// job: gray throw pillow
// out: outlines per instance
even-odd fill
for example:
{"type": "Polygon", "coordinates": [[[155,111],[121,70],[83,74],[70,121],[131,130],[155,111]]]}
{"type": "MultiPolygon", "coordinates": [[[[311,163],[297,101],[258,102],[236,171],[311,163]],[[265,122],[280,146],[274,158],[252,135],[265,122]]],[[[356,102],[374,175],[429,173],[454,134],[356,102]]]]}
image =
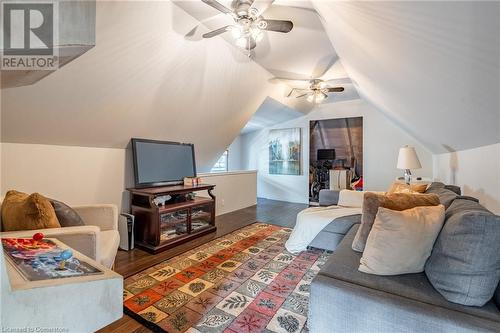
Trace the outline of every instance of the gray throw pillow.
{"type": "Polygon", "coordinates": [[[434,194],[438,195],[440,202],[445,206],[446,210],[457,197],[459,195],[455,192],[449,189],[447,189],[445,184],[438,182],[433,182],[426,191],[425,193],[428,194],[434,194]]]}
{"type": "Polygon", "coordinates": [[[55,211],[58,220],[62,228],[63,227],[80,226],[84,226],[85,224],[81,217],[80,217],[76,211],[64,203],[53,199],[49,199],[55,211]]]}
{"type": "Polygon", "coordinates": [[[500,216],[496,216],[478,203],[470,200],[456,199],[446,211],[445,224],[438,237],[431,255],[426,264],[425,272],[429,280],[436,290],[444,296],[448,301],[469,306],[484,306],[493,296],[500,280],[500,216]]]}

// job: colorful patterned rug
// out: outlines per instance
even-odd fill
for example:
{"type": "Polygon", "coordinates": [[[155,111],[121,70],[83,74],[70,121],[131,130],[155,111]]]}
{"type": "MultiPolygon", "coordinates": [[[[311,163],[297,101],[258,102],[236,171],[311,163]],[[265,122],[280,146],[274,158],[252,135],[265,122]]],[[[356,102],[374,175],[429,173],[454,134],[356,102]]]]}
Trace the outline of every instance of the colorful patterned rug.
{"type": "Polygon", "coordinates": [[[148,269],[126,279],[124,283],[124,311],[154,331],[174,333],[182,332],[195,333],[213,333],[217,332],[234,333],[274,332],[299,333],[308,331],[306,326],[310,283],[321,267],[327,261],[330,252],[318,250],[307,250],[296,256],[286,251],[284,245],[289,236],[291,229],[260,223],[255,223],[148,269]]]}

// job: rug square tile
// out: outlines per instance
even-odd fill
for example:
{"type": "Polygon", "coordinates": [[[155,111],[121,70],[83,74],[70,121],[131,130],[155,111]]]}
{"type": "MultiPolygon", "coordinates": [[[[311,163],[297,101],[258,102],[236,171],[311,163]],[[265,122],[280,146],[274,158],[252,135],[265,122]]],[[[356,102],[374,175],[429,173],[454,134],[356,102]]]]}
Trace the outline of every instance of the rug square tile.
{"type": "Polygon", "coordinates": [[[184,307],[175,312],[165,319],[156,324],[169,333],[183,333],[199,320],[202,316],[202,315],[194,311],[184,307]]]}
{"type": "Polygon", "coordinates": [[[209,260],[205,260],[194,266],[193,267],[200,270],[207,272],[215,268],[219,263],[214,261],[209,260]]]}
{"type": "Polygon", "coordinates": [[[188,302],[193,297],[177,290],[176,290],[166,296],[158,301],[154,304],[157,308],[168,314],[175,312],[179,308],[188,302]]]}
{"type": "Polygon", "coordinates": [[[319,257],[320,256],[319,254],[312,251],[304,251],[300,254],[299,254],[297,258],[300,260],[301,260],[312,263],[316,261],[319,257]]]}
{"type": "Polygon", "coordinates": [[[186,331],[184,332],[186,333],[201,333],[200,331],[192,327],[191,327],[186,331]]]}
{"type": "Polygon", "coordinates": [[[124,305],[131,310],[135,312],[138,312],[148,307],[153,304],[157,301],[163,297],[159,294],[151,290],[147,290],[125,301],[124,305]]]}
{"type": "Polygon", "coordinates": [[[287,265],[288,264],[273,260],[264,265],[263,267],[264,269],[269,270],[274,272],[279,273],[287,267],[287,265]]]}
{"type": "Polygon", "coordinates": [[[207,291],[205,291],[193,299],[188,302],[185,306],[189,308],[194,311],[203,315],[212,309],[215,305],[219,303],[224,298],[207,291]]]}
{"type": "Polygon", "coordinates": [[[201,270],[194,268],[191,267],[180,272],[175,275],[173,277],[182,282],[187,283],[205,274],[205,272],[201,270]]]}
{"type": "Polygon", "coordinates": [[[264,239],[264,241],[272,243],[274,243],[280,240],[280,238],[271,236],[268,236],[268,237],[264,239]]]}
{"type": "Polygon", "coordinates": [[[205,260],[209,258],[210,256],[210,254],[204,251],[199,251],[192,254],[188,257],[188,258],[195,261],[200,262],[205,260]]]}
{"type": "Polygon", "coordinates": [[[309,296],[310,292],[310,282],[303,280],[301,280],[297,285],[294,290],[293,292],[301,295],[308,296],[309,296]]]}
{"type": "Polygon", "coordinates": [[[237,288],[241,285],[237,282],[230,280],[226,278],[223,278],[212,287],[209,291],[214,294],[222,297],[226,297],[227,296],[237,288]]]}
{"type": "Polygon", "coordinates": [[[306,262],[305,262],[301,260],[295,260],[290,264],[289,268],[292,269],[304,272],[308,270],[312,265],[314,263],[306,262]]]}
{"type": "Polygon", "coordinates": [[[240,252],[236,254],[230,259],[238,261],[243,263],[244,262],[251,258],[251,256],[249,254],[241,252],[240,252]]]}
{"type": "Polygon", "coordinates": [[[300,271],[289,268],[291,267],[286,267],[281,273],[280,271],[279,277],[284,280],[291,282],[289,283],[297,284],[302,278],[305,272],[306,271],[300,271]]]}
{"type": "Polygon", "coordinates": [[[125,301],[133,297],[135,295],[129,291],[125,289],[123,291],[123,301],[125,301]]]}
{"type": "Polygon", "coordinates": [[[251,279],[249,279],[244,283],[236,289],[236,291],[247,296],[254,298],[261,292],[266,289],[267,285],[261,282],[258,282],[251,279]]]}
{"type": "Polygon", "coordinates": [[[295,256],[287,251],[285,250],[284,252],[277,255],[273,258],[273,260],[281,262],[288,264],[292,262],[295,258],[295,256]]]}
{"type": "Polygon", "coordinates": [[[312,281],[317,274],[318,272],[310,269],[306,271],[302,279],[305,281],[309,282],[313,282],[312,281]]]}
{"type": "Polygon", "coordinates": [[[262,331],[267,325],[271,318],[265,315],[255,311],[249,308],[247,308],[233,321],[229,327],[232,331],[240,333],[257,333],[262,331]]]}
{"type": "Polygon", "coordinates": [[[196,278],[178,289],[178,290],[194,297],[199,295],[200,294],[213,286],[213,283],[200,279],[201,278],[196,278]]]}
{"type": "Polygon", "coordinates": [[[245,308],[247,308],[254,299],[245,295],[241,294],[237,292],[233,292],[216,305],[217,308],[230,314],[234,316],[238,316],[245,308]]]}
{"type": "Polygon", "coordinates": [[[177,273],[181,271],[179,270],[169,266],[164,266],[164,267],[148,275],[151,277],[157,280],[158,281],[163,281],[171,277],[177,273]]]}
{"type": "Polygon", "coordinates": [[[264,291],[258,294],[254,301],[250,304],[249,308],[267,316],[270,318],[273,317],[276,312],[281,306],[285,302],[285,298],[276,296],[277,295],[270,294],[264,291]]]}
{"type": "Polygon", "coordinates": [[[220,251],[212,255],[208,260],[210,260],[216,262],[221,263],[231,258],[233,256],[222,252],[223,250],[220,251]]]}
{"type": "Polygon", "coordinates": [[[236,243],[235,242],[227,238],[224,239],[216,243],[216,245],[221,246],[225,248],[232,246],[232,245],[236,243]]]}
{"type": "Polygon", "coordinates": [[[300,333],[306,321],[305,317],[283,309],[279,309],[278,311],[266,327],[273,332],[280,333],[300,333]]]}
{"type": "Polygon", "coordinates": [[[179,270],[183,270],[192,266],[196,264],[197,262],[188,258],[183,258],[183,259],[176,261],[172,263],[169,263],[169,267],[170,266],[179,270]]]}
{"type": "Polygon", "coordinates": [[[307,296],[301,295],[297,293],[291,293],[287,298],[285,302],[283,303],[282,308],[285,309],[289,310],[297,314],[307,317],[308,313],[309,297],[307,296]]]}
{"type": "Polygon", "coordinates": [[[236,317],[216,308],[211,309],[198,323],[195,327],[197,330],[203,333],[219,333],[224,331],[231,323],[236,317]]]}
{"type": "Polygon", "coordinates": [[[142,317],[147,320],[154,323],[157,323],[162,320],[169,316],[165,313],[153,306],[150,306],[145,309],[137,313],[142,317]]]}
{"type": "Polygon", "coordinates": [[[229,328],[227,328],[222,332],[225,333],[239,333],[229,328]]]}
{"type": "Polygon", "coordinates": [[[278,274],[269,270],[263,269],[261,269],[250,278],[253,279],[253,280],[267,284],[271,283],[278,275],[278,274]]]}
{"type": "Polygon", "coordinates": [[[202,279],[210,282],[215,283],[225,277],[225,276],[229,273],[225,271],[217,268],[207,272],[201,276],[202,279]]]}
{"type": "Polygon", "coordinates": [[[240,267],[254,272],[262,268],[266,263],[267,262],[260,261],[255,259],[257,258],[252,258],[243,263],[244,264],[240,267]]]}
{"type": "Polygon", "coordinates": [[[269,255],[271,254],[265,253],[264,251],[258,254],[253,257],[254,260],[262,262],[264,264],[268,262],[273,259],[274,255],[269,255]]]}
{"type": "Polygon", "coordinates": [[[274,257],[279,254],[283,253],[285,249],[284,247],[280,246],[278,246],[274,245],[266,249],[262,252],[268,254],[274,257]]]}
{"type": "Polygon", "coordinates": [[[247,253],[251,255],[255,255],[263,251],[264,249],[255,246],[251,246],[241,252],[247,253]]]}
{"type": "Polygon", "coordinates": [[[232,272],[242,265],[242,263],[237,261],[232,260],[228,260],[222,263],[217,266],[218,268],[224,270],[228,272],[232,272]]]}
{"type": "Polygon", "coordinates": [[[295,285],[291,284],[281,281],[277,280],[279,281],[274,281],[264,290],[267,292],[276,296],[280,297],[284,297],[286,298],[294,289],[295,285]]]}
{"type": "Polygon", "coordinates": [[[204,252],[206,252],[210,254],[213,254],[223,249],[224,249],[224,247],[219,245],[212,245],[204,249],[204,252]]]}
{"type": "Polygon", "coordinates": [[[173,278],[168,279],[157,284],[153,287],[151,289],[160,294],[164,296],[181,287],[185,283],[173,278]]]}
{"type": "Polygon", "coordinates": [[[155,285],[158,281],[148,276],[139,279],[132,283],[125,286],[125,288],[131,292],[136,295],[147,289],[148,289],[155,285]]]}
{"type": "Polygon", "coordinates": [[[234,281],[239,282],[243,282],[245,281],[254,275],[254,273],[253,272],[240,267],[241,268],[239,268],[230,274],[229,273],[228,278],[234,281]]]}
{"type": "Polygon", "coordinates": [[[265,250],[266,249],[274,244],[275,243],[264,241],[266,240],[261,240],[255,244],[255,246],[261,248],[265,250]]]}

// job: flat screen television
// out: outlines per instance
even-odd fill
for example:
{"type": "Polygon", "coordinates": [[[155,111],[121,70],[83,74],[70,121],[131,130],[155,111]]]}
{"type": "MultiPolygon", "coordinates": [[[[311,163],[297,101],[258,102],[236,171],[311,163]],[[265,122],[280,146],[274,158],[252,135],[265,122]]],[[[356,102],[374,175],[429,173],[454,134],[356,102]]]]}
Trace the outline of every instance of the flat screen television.
{"type": "Polygon", "coordinates": [[[170,185],[182,184],[185,177],[196,177],[196,171],[194,145],[192,144],[132,138],[132,146],[134,166],[135,187],[150,187],[170,185]]]}

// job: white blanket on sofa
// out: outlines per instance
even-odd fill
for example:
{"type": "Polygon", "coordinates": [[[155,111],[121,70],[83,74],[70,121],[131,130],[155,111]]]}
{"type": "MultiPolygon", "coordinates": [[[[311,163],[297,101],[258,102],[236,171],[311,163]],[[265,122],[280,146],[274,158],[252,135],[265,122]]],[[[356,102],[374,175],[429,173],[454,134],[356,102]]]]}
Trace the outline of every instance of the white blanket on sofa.
{"type": "Polygon", "coordinates": [[[318,207],[308,208],[300,212],[297,216],[296,224],[290,236],[285,245],[287,250],[292,253],[298,253],[307,249],[307,247],[320,232],[330,223],[337,218],[352,215],[361,214],[362,212],[361,208],[357,207],[329,206],[327,207],[318,207]]]}
{"type": "Polygon", "coordinates": [[[338,218],[362,213],[362,207],[364,192],[347,190],[342,190],[339,194],[338,206],[318,207],[308,208],[302,211],[297,215],[296,224],[290,236],[285,245],[286,249],[292,253],[297,253],[306,250],[308,246],[319,233],[329,224],[334,220],[338,218]]]}

